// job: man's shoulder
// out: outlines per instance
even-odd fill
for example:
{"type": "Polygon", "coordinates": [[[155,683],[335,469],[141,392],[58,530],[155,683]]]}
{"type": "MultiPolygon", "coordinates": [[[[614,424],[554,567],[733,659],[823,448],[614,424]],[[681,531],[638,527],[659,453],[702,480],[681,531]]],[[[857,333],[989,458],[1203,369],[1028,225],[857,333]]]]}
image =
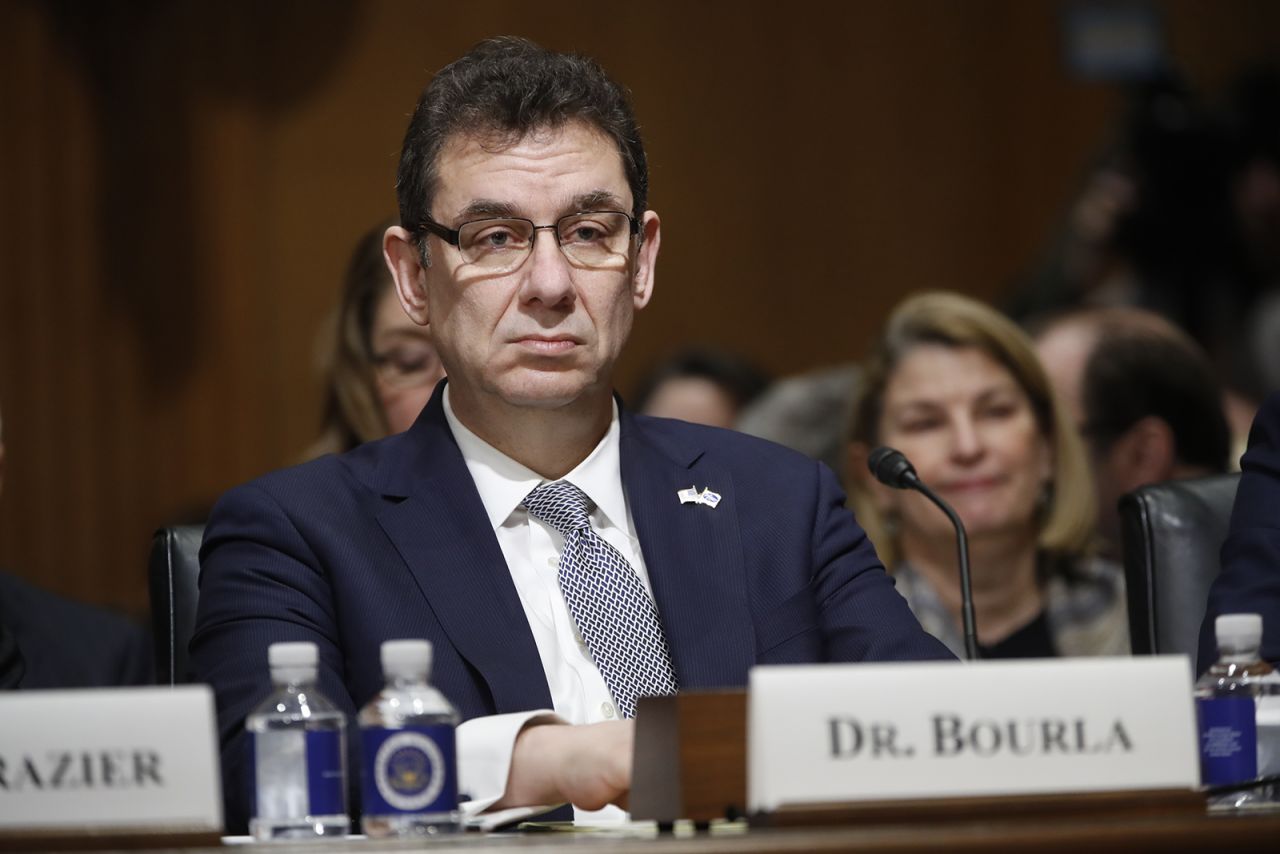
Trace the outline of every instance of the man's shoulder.
{"type": "Polygon", "coordinates": [[[306,461],[267,472],[235,487],[228,492],[256,491],[278,497],[284,495],[312,495],[319,489],[377,490],[389,471],[395,467],[395,459],[402,448],[403,436],[393,436],[363,444],[345,452],[325,455],[306,461]]]}
{"type": "Polygon", "coordinates": [[[357,507],[398,491],[398,477],[409,463],[404,435],[400,434],[364,444],[342,454],[329,454],[301,463],[267,472],[226,491],[214,507],[210,522],[226,517],[228,509],[236,508],[235,515],[267,509],[283,512],[287,515],[341,516],[357,507]]]}
{"type": "Polygon", "coordinates": [[[123,615],[110,610],[71,599],[39,586],[15,574],[0,571],[0,611],[6,618],[28,620],[34,623],[53,621],[61,626],[72,625],[83,625],[86,621],[92,625],[137,626],[123,615]]]}
{"type": "Polygon", "coordinates": [[[770,513],[794,512],[806,518],[816,509],[816,502],[844,502],[844,494],[837,477],[825,464],[794,450],[761,438],[731,430],[694,424],[670,419],[637,416],[633,431],[635,438],[657,451],[651,458],[661,457],[675,465],[699,470],[706,479],[716,478],[709,486],[726,488],[731,484],[739,509],[770,513]]]}
{"type": "Polygon", "coordinates": [[[635,433],[647,441],[664,447],[674,455],[708,455],[722,462],[732,463],[736,461],[746,462],[767,468],[780,467],[791,469],[798,467],[813,469],[817,464],[813,458],[774,442],[734,430],[691,423],[675,419],[634,415],[635,433]]]}
{"type": "Polygon", "coordinates": [[[27,688],[88,687],[148,683],[152,681],[151,643],[150,634],[142,624],[112,609],[66,597],[6,572],[0,572],[0,620],[11,631],[26,662],[26,673],[21,684],[27,688]]]}

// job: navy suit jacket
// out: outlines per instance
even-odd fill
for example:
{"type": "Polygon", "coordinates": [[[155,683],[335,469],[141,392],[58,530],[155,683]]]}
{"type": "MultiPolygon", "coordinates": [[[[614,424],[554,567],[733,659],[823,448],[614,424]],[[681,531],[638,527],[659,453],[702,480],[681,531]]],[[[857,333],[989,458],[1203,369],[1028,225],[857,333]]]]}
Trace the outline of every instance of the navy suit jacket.
{"type": "MultiPolygon", "coordinates": [[[[393,638],[427,638],[435,646],[432,679],[465,718],[552,706],[542,664],[499,544],[443,412],[441,385],[410,431],[258,479],[226,494],[214,509],[204,540],[198,615],[190,650],[194,674],[216,690],[230,828],[243,822],[244,748],[238,744],[245,715],[270,691],[265,648],[274,641],[312,641],[320,647],[320,689],[350,714],[381,688],[380,643],[393,638]]],[[[952,658],[948,650],[922,629],[884,571],[870,542],[844,505],[844,496],[829,468],[790,450],[735,432],[634,415],[620,414],[620,453],[623,485],[682,690],[745,685],[752,665],[768,663],[952,658]],[[677,492],[691,486],[712,489],[723,497],[717,508],[680,502],[677,492]]]]}
{"type": "Polygon", "coordinates": [[[1230,613],[1261,613],[1263,620],[1262,658],[1272,662],[1280,662],[1280,393],[1272,393],[1260,407],[1251,429],[1247,451],[1241,460],[1242,473],[1231,517],[1228,536],[1221,553],[1221,571],[1210,589],[1207,611],[1201,631],[1198,662],[1201,673],[1217,659],[1214,621],[1218,615],[1230,613]]]}
{"type": "Polygon", "coordinates": [[[0,572],[0,688],[51,689],[150,685],[155,683],[154,650],[149,630],[141,624],[109,609],[62,597],[8,573],[0,572]]]}

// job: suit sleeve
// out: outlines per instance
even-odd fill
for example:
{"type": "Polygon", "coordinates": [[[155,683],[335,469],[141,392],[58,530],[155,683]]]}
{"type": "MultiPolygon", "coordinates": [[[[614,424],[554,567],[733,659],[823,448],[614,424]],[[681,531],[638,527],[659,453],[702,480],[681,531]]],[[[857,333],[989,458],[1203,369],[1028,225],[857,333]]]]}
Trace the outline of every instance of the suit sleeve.
{"type": "Polygon", "coordinates": [[[1280,662],[1280,393],[1270,395],[1259,410],[1250,433],[1248,449],[1241,461],[1242,474],[1232,513],[1228,536],[1221,553],[1222,571],[1211,587],[1206,615],[1201,631],[1198,665],[1201,673],[1217,659],[1213,624],[1218,615],[1232,613],[1260,613],[1263,618],[1262,658],[1272,662],[1280,662]]]}
{"type": "MultiPolygon", "coordinates": [[[[349,718],[349,734],[356,706],[346,687],[332,591],[326,575],[288,515],[266,491],[251,484],[229,492],[215,508],[208,525],[201,551],[200,589],[195,630],[190,645],[190,662],[196,678],[213,686],[217,708],[227,826],[230,833],[245,832],[249,813],[247,751],[244,736],[244,719],[271,690],[266,647],[279,641],[308,641],[317,645],[319,656],[318,688],[349,718]]],[[[348,784],[360,777],[349,751],[348,784]]],[[[356,792],[350,788],[350,803],[354,808],[356,792]]]]}
{"type": "MultiPolygon", "coordinates": [[[[252,484],[230,491],[218,504],[208,524],[201,552],[200,589],[196,627],[190,646],[190,661],[197,680],[211,684],[216,696],[227,830],[231,833],[246,833],[250,813],[248,747],[245,741],[244,719],[271,690],[266,647],[279,641],[307,641],[317,645],[319,656],[318,687],[348,718],[348,799],[353,818],[358,812],[361,771],[356,721],[357,703],[347,686],[347,667],[331,584],[323,566],[280,504],[266,491],[252,484]]],[[[555,718],[548,709],[513,714],[480,716],[460,724],[457,740],[461,791],[472,798],[461,806],[467,816],[483,811],[504,793],[516,736],[526,724],[555,718]]]]}
{"type": "Polygon", "coordinates": [[[818,468],[816,510],[812,543],[813,577],[812,588],[827,644],[828,658],[833,661],[953,660],[954,656],[947,647],[923,629],[883,567],[870,540],[845,505],[845,496],[829,467],[815,463],[818,468]]]}

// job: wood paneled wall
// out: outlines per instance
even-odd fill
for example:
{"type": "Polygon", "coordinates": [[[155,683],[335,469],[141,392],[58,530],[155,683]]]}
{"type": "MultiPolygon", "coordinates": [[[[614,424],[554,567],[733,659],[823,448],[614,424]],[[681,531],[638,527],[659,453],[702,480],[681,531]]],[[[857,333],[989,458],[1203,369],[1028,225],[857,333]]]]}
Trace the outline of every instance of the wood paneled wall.
{"type": "MultiPolygon", "coordinates": [[[[315,365],[317,332],[331,307],[349,248],[364,228],[394,211],[393,172],[406,118],[430,73],[486,35],[509,32],[592,54],[632,89],[652,159],[653,207],[663,215],[664,236],[655,301],[640,318],[619,382],[625,390],[645,367],[680,343],[699,341],[737,349],[779,374],[858,356],[888,308],[907,290],[945,286],[991,297],[1031,264],[1121,103],[1113,86],[1072,80],[1060,62],[1059,3],[998,0],[868,2],[575,4],[395,2],[384,0],[78,3],[0,0],[0,397],[8,457],[0,509],[0,564],[61,592],[142,613],[146,607],[144,557],[152,528],[203,511],[224,488],[296,459],[315,434],[321,393],[315,365]]],[[[1280,3],[1184,0],[1163,5],[1173,55],[1197,83],[1213,88],[1242,62],[1267,54],[1280,32],[1280,3]]]]}

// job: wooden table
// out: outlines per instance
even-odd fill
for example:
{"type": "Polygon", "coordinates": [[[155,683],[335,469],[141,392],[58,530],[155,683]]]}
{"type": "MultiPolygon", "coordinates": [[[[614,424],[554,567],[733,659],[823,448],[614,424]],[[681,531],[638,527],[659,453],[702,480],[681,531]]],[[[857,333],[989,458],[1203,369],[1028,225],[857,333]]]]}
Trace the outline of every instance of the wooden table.
{"type": "MultiPolygon", "coordinates": [[[[1038,854],[1116,851],[1275,851],[1280,849],[1280,813],[1249,815],[1069,818],[991,820],[861,826],[777,828],[747,828],[744,823],[714,825],[710,832],[696,833],[688,826],[678,826],[675,834],[659,834],[651,824],[621,829],[554,830],[485,834],[472,833],[432,840],[378,840],[350,839],[284,844],[241,844],[185,849],[194,852],[261,854],[330,854],[340,851],[434,851],[473,854],[514,854],[535,851],[607,852],[611,854],[753,854],[757,852],[1032,852],[1038,854]]],[[[127,843],[84,840],[89,850],[138,850],[127,843]]]]}

